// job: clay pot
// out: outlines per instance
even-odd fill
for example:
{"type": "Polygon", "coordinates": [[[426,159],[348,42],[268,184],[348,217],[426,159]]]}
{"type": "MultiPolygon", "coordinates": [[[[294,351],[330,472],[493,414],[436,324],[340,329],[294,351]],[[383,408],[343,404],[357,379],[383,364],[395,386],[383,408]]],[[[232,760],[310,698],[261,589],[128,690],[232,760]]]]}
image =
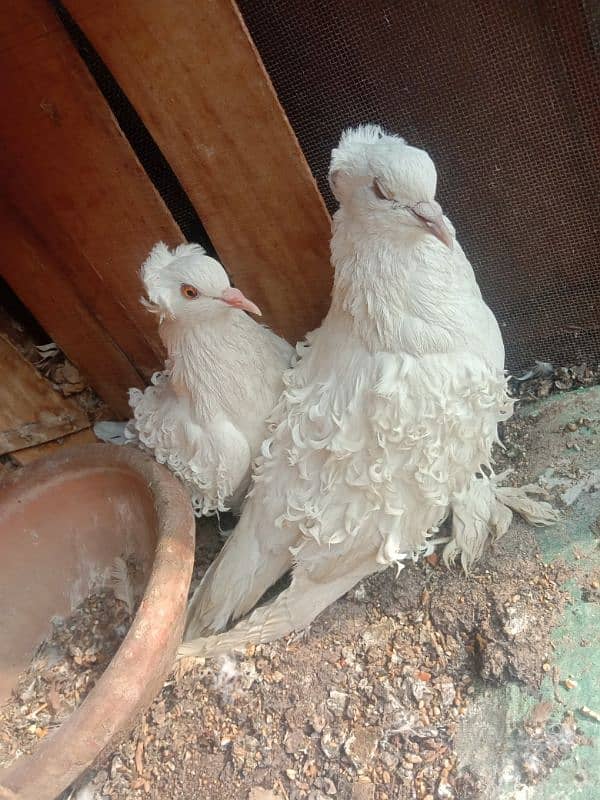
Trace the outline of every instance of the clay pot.
{"type": "Polygon", "coordinates": [[[52,800],[69,785],[104,751],[111,749],[129,731],[137,716],[149,705],[171,669],[181,636],[194,556],[194,522],[189,499],[180,484],[168,471],[134,448],[97,444],[62,450],[58,455],[36,462],[10,478],[0,488],[0,702],[6,699],[20,672],[26,667],[41,641],[51,633],[51,618],[67,616],[108,574],[116,557],[132,553],[147,576],[143,597],[126,638],[86,699],[56,731],[48,735],[30,756],[23,756],[0,774],[0,798],[27,800],[52,800]]]}

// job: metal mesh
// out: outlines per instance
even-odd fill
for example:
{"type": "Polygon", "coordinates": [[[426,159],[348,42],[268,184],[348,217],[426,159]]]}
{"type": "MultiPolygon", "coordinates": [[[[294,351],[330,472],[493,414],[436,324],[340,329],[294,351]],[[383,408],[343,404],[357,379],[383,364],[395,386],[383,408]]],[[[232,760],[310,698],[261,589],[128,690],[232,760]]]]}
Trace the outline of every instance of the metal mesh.
{"type": "Polygon", "coordinates": [[[599,167],[598,136],[600,24],[592,2],[500,0],[386,0],[239,0],[241,11],[326,200],[335,207],[325,179],[330,152],[345,125],[376,121],[429,151],[438,167],[440,200],[474,266],[484,296],[500,320],[507,348],[507,366],[514,371],[538,359],[561,363],[598,362],[600,354],[600,273],[598,269],[599,167]]]}

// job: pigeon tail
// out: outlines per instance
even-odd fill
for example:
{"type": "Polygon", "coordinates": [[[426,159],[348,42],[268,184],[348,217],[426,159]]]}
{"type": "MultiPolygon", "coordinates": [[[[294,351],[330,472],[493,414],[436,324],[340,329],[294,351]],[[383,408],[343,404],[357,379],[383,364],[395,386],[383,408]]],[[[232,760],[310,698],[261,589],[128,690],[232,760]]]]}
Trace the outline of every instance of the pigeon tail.
{"type": "Polygon", "coordinates": [[[268,589],[292,567],[293,561],[289,548],[293,542],[293,533],[286,536],[283,531],[264,525],[257,517],[261,512],[261,508],[255,508],[254,512],[238,524],[233,535],[228,536],[219,556],[210,566],[189,602],[186,618],[184,639],[194,639],[209,632],[215,632],[225,629],[230,621],[238,619],[252,609],[268,589]]]}
{"type": "Polygon", "coordinates": [[[277,640],[291,633],[303,630],[308,627],[321,612],[351,589],[363,578],[382,569],[373,559],[350,572],[329,579],[325,582],[313,580],[304,568],[296,567],[291,585],[272,601],[259,608],[229,631],[184,642],[178,650],[178,658],[197,657],[214,657],[226,654],[251,644],[263,644],[277,640]]]}

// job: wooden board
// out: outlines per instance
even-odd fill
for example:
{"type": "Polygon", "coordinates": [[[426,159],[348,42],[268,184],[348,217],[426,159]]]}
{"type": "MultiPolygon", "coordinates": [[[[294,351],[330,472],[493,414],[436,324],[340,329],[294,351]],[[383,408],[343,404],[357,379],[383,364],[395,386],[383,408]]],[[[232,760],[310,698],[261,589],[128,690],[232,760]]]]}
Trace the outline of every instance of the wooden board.
{"type": "Polygon", "coordinates": [[[11,453],[13,459],[23,466],[62,449],[75,446],[94,443],[98,441],[95,436],[91,428],[87,428],[54,441],[50,442],[11,453]]]}
{"type": "Polygon", "coordinates": [[[27,447],[41,444],[90,426],[86,413],[74,402],[64,397],[56,391],[18,351],[9,341],[0,335],[0,455],[27,447]]]}
{"type": "Polygon", "coordinates": [[[318,324],[328,307],[331,279],[329,260],[330,220],[319,191],[233,0],[206,1],[190,0],[62,0],[132,102],[171,165],[195,207],[213,243],[236,285],[262,308],[265,321],[293,341],[318,324]]]}
{"type": "Polygon", "coordinates": [[[0,236],[3,248],[3,256],[0,260],[0,273],[19,297],[24,299],[30,311],[115,413],[125,419],[129,413],[127,393],[129,387],[143,388],[144,383],[137,371],[119,347],[82,301],[71,282],[65,276],[63,266],[43,243],[37,240],[31,228],[0,196],[0,236]]]}
{"type": "MultiPolygon", "coordinates": [[[[60,280],[70,285],[81,303],[140,374],[147,376],[161,363],[162,349],[156,331],[156,321],[140,305],[139,267],[155,241],[162,239],[173,245],[183,240],[182,234],[123,136],[109,108],[48,2],[41,0],[12,0],[0,6],[0,72],[2,79],[4,108],[11,111],[0,115],[0,183],[3,193],[24,221],[47,258],[48,270],[60,270],[60,280]]],[[[15,267],[9,263],[2,265],[3,274],[31,310],[43,288],[37,280],[27,286],[14,274],[15,267]]],[[[105,380],[94,380],[95,367],[86,364],[88,349],[83,330],[71,334],[69,356],[83,368],[98,388],[105,380]]],[[[53,306],[48,297],[44,323],[53,330],[58,344],[64,346],[62,315],[67,311],[57,297],[53,306]]]]}

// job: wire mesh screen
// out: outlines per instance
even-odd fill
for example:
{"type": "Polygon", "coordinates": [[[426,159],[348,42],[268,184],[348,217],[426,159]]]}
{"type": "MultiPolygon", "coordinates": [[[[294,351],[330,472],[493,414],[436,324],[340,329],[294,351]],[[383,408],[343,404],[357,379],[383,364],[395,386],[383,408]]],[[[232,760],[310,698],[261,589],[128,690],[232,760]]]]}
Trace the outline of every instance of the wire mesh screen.
{"type": "Polygon", "coordinates": [[[474,266],[483,294],[501,322],[507,350],[507,366],[515,371],[538,359],[567,363],[597,363],[600,357],[599,155],[600,52],[599,17],[591,0],[453,0],[239,0],[240,9],[328,204],[335,207],[325,179],[330,151],[344,127],[361,122],[378,122],[428,150],[439,168],[438,196],[474,266]]]}

